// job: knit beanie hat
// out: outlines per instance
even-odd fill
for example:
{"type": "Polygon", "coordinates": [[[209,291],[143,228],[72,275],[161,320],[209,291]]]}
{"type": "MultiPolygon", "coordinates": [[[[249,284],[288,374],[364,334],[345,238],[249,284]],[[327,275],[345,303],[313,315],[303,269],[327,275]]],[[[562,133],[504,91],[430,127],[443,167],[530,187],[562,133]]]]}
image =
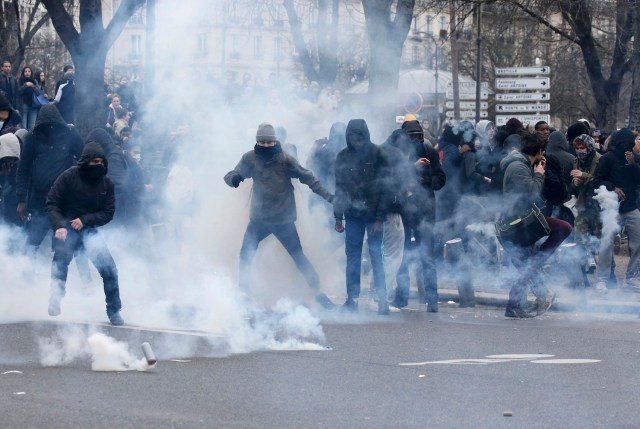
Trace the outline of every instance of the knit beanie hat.
{"type": "Polygon", "coordinates": [[[586,124],[579,121],[568,127],[567,132],[567,141],[571,144],[575,138],[582,134],[586,134],[590,135],[590,131],[586,124]]]}
{"type": "Polygon", "coordinates": [[[274,127],[270,124],[265,122],[260,124],[257,131],[256,136],[256,141],[277,141],[276,133],[274,127]]]}

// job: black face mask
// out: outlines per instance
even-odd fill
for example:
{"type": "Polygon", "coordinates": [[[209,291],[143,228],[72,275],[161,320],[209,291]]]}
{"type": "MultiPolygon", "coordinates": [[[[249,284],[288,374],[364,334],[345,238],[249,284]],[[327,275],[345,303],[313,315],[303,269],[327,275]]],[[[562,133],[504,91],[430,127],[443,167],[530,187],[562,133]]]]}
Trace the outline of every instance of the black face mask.
{"type": "Polygon", "coordinates": [[[275,143],[277,144],[271,147],[266,147],[260,146],[256,144],[254,148],[256,155],[260,157],[265,159],[269,159],[278,154],[282,152],[282,149],[279,143],[275,143]]]}
{"type": "Polygon", "coordinates": [[[106,167],[103,165],[83,165],[81,168],[82,175],[91,181],[96,182],[101,180],[105,177],[106,173],[106,167]]]}

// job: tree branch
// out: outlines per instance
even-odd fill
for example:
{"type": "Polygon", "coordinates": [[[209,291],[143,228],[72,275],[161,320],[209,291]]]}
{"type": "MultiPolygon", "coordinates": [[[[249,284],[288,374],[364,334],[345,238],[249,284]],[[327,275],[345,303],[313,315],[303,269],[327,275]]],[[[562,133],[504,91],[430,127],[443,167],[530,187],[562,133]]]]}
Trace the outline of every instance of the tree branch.
{"type": "Polygon", "coordinates": [[[531,10],[527,7],[521,4],[515,0],[505,0],[508,2],[519,8],[524,12],[530,16],[535,19],[541,24],[545,26],[554,32],[562,37],[575,43],[579,43],[580,39],[575,35],[570,34],[559,28],[553,25],[549,22],[541,15],[531,10]]]}
{"type": "Polygon", "coordinates": [[[77,55],[78,51],[79,34],[74,25],[72,17],[67,12],[61,0],[42,0],[42,2],[50,16],[55,29],[61,39],[72,56],[77,55]]]}

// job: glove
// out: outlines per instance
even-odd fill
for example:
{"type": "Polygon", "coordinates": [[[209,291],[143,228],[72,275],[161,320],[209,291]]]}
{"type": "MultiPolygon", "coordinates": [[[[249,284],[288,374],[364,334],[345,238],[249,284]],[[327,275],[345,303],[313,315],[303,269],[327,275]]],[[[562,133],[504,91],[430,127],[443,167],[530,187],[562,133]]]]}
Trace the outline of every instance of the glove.
{"type": "Polygon", "coordinates": [[[245,179],[239,174],[235,174],[231,179],[231,183],[234,188],[238,188],[239,184],[245,179]]]}

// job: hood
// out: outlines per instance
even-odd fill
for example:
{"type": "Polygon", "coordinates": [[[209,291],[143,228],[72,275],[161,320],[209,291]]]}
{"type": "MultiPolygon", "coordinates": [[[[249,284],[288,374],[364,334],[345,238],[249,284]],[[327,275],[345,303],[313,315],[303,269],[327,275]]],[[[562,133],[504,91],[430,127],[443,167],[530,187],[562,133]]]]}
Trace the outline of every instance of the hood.
{"type": "Polygon", "coordinates": [[[21,143],[25,143],[24,142],[26,138],[29,133],[27,130],[21,128],[14,133],[18,138],[21,143]]]}
{"type": "Polygon", "coordinates": [[[616,131],[611,135],[611,139],[607,150],[614,152],[619,156],[624,156],[624,152],[631,151],[635,144],[635,136],[632,131],[628,128],[622,128],[616,131]]]}
{"type": "Polygon", "coordinates": [[[96,142],[89,141],[84,147],[80,158],[77,165],[81,166],[86,165],[89,161],[95,158],[101,158],[105,160],[105,166],[107,166],[107,161],[105,152],[99,144],[96,142]]]}
{"type": "Polygon", "coordinates": [[[42,126],[48,126],[59,125],[64,127],[68,127],[66,122],[61,115],[56,105],[52,104],[48,104],[43,106],[42,106],[39,112],[35,123],[34,130],[42,126]]]}
{"type": "Polygon", "coordinates": [[[595,148],[595,142],[593,138],[587,134],[583,134],[578,136],[577,135],[576,139],[582,141],[586,145],[588,153],[591,154],[595,153],[596,149],[595,148]]]}
{"type": "Polygon", "coordinates": [[[455,133],[453,127],[448,123],[444,126],[440,140],[440,147],[442,148],[447,145],[461,146],[462,142],[462,133],[455,133]]]}
{"type": "Polygon", "coordinates": [[[475,129],[476,133],[482,137],[486,138],[486,134],[489,129],[495,128],[495,126],[493,122],[488,120],[481,120],[476,124],[475,129]]]}
{"type": "Polygon", "coordinates": [[[413,120],[409,121],[406,121],[402,124],[401,129],[405,131],[408,134],[423,134],[424,132],[423,128],[417,120],[413,120]]]}
{"type": "Polygon", "coordinates": [[[104,129],[100,128],[93,128],[88,135],[86,140],[88,145],[90,142],[98,143],[105,153],[109,150],[114,143],[111,137],[108,132],[104,129]]]}
{"type": "Polygon", "coordinates": [[[366,143],[371,143],[369,130],[365,120],[363,119],[353,119],[349,121],[347,126],[345,135],[347,147],[351,148],[349,141],[350,136],[354,134],[360,134],[364,139],[366,143]]]}
{"type": "Polygon", "coordinates": [[[346,125],[342,122],[335,122],[331,127],[328,139],[330,148],[335,151],[339,151],[347,147],[345,136],[346,132],[346,125]]]}
{"type": "Polygon", "coordinates": [[[559,131],[554,131],[549,135],[548,142],[547,151],[551,151],[551,152],[560,150],[565,152],[569,152],[569,143],[567,139],[563,133],[559,131]]]}
{"type": "Polygon", "coordinates": [[[13,109],[8,99],[4,94],[0,92],[0,110],[5,110],[9,111],[9,116],[7,120],[5,122],[5,126],[9,123],[13,114],[13,109]]]}
{"type": "Polygon", "coordinates": [[[6,134],[1,136],[0,137],[0,159],[7,158],[7,157],[20,159],[20,144],[19,140],[17,136],[13,134],[6,134]]]}
{"type": "Polygon", "coordinates": [[[530,167],[530,163],[528,159],[525,155],[518,151],[512,152],[504,158],[502,160],[500,163],[501,172],[505,172],[508,166],[516,162],[520,162],[530,167]]]}
{"type": "Polygon", "coordinates": [[[575,123],[568,127],[567,132],[567,139],[569,143],[572,143],[574,139],[578,136],[582,134],[590,134],[590,130],[585,123],[579,121],[575,123]]]}

